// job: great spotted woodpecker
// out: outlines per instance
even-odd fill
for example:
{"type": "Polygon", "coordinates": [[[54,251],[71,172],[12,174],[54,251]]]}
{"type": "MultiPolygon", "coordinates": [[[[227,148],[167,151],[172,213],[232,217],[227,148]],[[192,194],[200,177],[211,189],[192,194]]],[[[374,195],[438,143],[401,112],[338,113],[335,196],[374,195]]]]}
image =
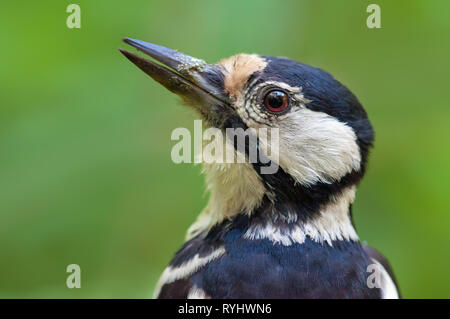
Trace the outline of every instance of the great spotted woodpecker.
{"type": "MultiPolygon", "coordinates": [[[[354,229],[351,212],[357,186],[364,174],[369,152],[374,136],[373,129],[364,109],[355,96],[331,75],[323,70],[285,58],[247,54],[239,54],[213,64],[161,46],[132,39],[123,39],[126,43],[155,59],[156,63],[124,50],[120,50],[127,58],[155,80],[178,95],[198,112],[207,125],[225,132],[229,128],[255,131],[261,128],[278,128],[278,155],[276,172],[264,174],[260,170],[273,160],[268,154],[270,146],[256,138],[256,147],[263,153],[254,162],[234,163],[203,163],[210,195],[209,203],[188,231],[186,242],[164,271],[156,287],[155,297],[162,298],[398,298],[399,294],[388,263],[377,251],[361,243],[354,229]],[[380,280],[376,287],[368,285],[369,265],[378,266],[380,280]]],[[[237,149],[234,139],[227,138],[225,144],[235,152],[248,156],[252,145],[247,141],[244,149],[237,149]]]]}

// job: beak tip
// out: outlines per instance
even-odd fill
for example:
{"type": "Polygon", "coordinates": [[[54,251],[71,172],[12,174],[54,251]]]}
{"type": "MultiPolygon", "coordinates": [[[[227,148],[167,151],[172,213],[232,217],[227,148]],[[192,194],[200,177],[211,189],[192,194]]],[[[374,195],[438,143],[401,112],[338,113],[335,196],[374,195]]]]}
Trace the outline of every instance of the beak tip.
{"type": "Polygon", "coordinates": [[[124,43],[131,44],[129,43],[133,41],[133,39],[129,38],[122,38],[122,40],[124,43]]]}
{"type": "Polygon", "coordinates": [[[119,48],[118,50],[130,61],[134,64],[138,66],[145,60],[141,58],[135,54],[129,51],[119,48]]]}
{"type": "Polygon", "coordinates": [[[121,48],[118,48],[118,49],[123,55],[128,56],[130,52],[121,48]]]}

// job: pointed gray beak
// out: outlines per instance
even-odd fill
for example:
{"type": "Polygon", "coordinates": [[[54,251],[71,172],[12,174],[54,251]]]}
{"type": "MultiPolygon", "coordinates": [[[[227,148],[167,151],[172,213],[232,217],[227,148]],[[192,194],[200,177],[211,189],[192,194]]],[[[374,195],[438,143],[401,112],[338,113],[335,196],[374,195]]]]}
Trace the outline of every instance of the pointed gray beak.
{"type": "Polygon", "coordinates": [[[130,61],[155,80],[174,93],[180,96],[186,104],[191,105],[201,113],[205,119],[213,126],[220,127],[226,117],[225,115],[231,110],[230,103],[228,95],[224,92],[223,79],[223,74],[219,65],[215,64],[208,64],[204,61],[165,47],[143,41],[126,38],[123,41],[156,60],[159,64],[146,59],[126,50],[119,49],[130,61]]]}

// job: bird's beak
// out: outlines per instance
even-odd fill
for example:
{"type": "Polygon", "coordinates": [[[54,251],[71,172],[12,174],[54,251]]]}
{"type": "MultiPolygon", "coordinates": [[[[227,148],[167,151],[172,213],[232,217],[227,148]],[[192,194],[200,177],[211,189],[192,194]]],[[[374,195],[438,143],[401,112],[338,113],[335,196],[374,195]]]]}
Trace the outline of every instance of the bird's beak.
{"type": "Polygon", "coordinates": [[[143,41],[126,38],[123,41],[153,58],[161,64],[148,60],[126,50],[119,49],[127,58],[143,71],[165,87],[182,98],[186,103],[195,107],[204,117],[211,124],[217,127],[223,123],[225,112],[229,111],[230,107],[229,99],[223,89],[223,74],[218,64],[208,64],[204,61],[165,47],[143,41]]]}

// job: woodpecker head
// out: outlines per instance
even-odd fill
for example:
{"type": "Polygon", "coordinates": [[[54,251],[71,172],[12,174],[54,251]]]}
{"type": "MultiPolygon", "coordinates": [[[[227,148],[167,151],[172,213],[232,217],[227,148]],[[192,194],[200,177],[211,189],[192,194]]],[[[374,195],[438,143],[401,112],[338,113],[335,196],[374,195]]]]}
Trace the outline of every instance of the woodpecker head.
{"type": "Polygon", "coordinates": [[[207,178],[212,197],[207,211],[221,211],[215,220],[243,212],[251,213],[267,197],[271,202],[280,203],[301,200],[305,203],[319,201],[326,202],[344,190],[357,184],[363,175],[369,149],[373,140],[373,131],[365,111],[355,96],[343,85],[323,70],[285,58],[245,54],[239,54],[213,64],[161,46],[126,38],[125,42],[155,59],[162,64],[156,63],[124,50],[120,50],[127,58],[154,79],[182,98],[184,102],[195,108],[210,126],[223,130],[230,128],[279,128],[279,169],[276,173],[264,175],[259,172],[256,164],[228,164],[206,165],[207,178]]]}

